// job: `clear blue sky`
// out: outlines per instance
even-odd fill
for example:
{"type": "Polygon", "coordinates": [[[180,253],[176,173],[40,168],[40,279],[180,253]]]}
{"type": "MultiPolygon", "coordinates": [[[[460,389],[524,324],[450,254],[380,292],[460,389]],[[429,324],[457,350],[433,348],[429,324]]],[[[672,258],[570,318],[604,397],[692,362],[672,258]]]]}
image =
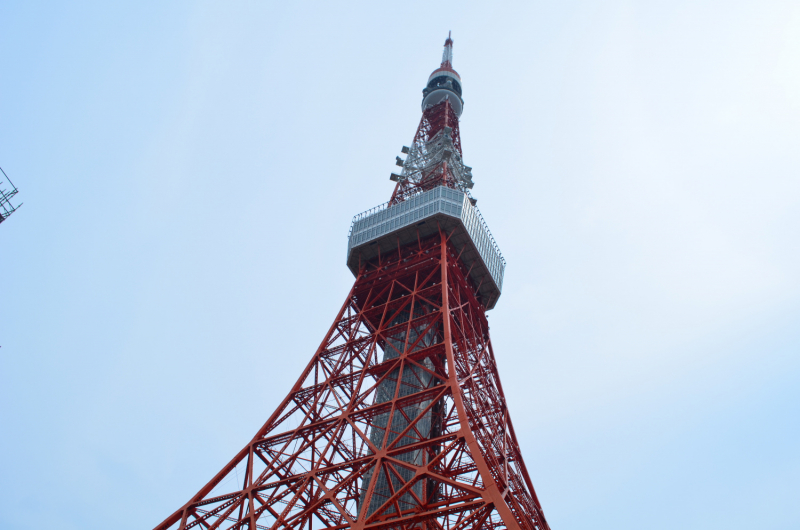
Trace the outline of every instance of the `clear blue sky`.
{"type": "Polygon", "coordinates": [[[324,335],[353,280],[344,263],[349,219],[389,198],[394,158],[415,133],[423,84],[438,61],[448,29],[453,31],[456,68],[464,79],[465,109],[461,126],[465,161],[474,168],[474,195],[508,262],[503,295],[489,318],[497,361],[528,467],[552,529],[800,529],[800,174],[800,5],[796,2],[619,1],[489,3],[121,2],[3,2],[0,6],[0,164],[17,184],[24,206],[0,227],[0,529],[149,529],[182,504],[244,445],[284,396],[324,335]]]}

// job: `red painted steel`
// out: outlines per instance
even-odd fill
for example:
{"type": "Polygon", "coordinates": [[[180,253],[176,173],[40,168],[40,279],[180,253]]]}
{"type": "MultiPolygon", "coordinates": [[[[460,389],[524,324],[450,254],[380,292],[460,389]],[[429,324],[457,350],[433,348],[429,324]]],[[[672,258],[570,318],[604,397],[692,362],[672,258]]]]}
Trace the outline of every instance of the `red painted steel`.
{"type": "MultiPolygon", "coordinates": [[[[424,111],[413,142],[418,151],[425,149],[425,144],[441,131],[446,128],[450,128],[454,147],[462,154],[460,137],[459,120],[449,101],[445,100],[438,104],[428,108],[424,111]]],[[[428,190],[440,185],[455,187],[455,177],[446,161],[425,171],[418,181],[405,180],[398,182],[390,200],[391,204],[399,203],[420,192],[428,190]]]]}
{"type": "MultiPolygon", "coordinates": [[[[350,293],[317,351],[285,399],[251,441],[206,486],[155,529],[272,529],[285,528],[444,530],[549,530],[522,458],[496,367],[484,306],[480,303],[456,248],[449,241],[461,227],[448,232],[439,227],[438,235],[407,244],[362,265],[350,293]]],[[[451,135],[454,147],[461,152],[458,118],[448,99],[425,110],[414,140],[416,149],[423,149],[440,130],[451,135]]],[[[446,158],[415,180],[398,181],[391,202],[398,202],[437,185],[457,186],[446,158]]]]}
{"type": "Polygon", "coordinates": [[[445,232],[365,265],[327,335],[288,396],[247,446],[184,506],[155,528],[223,528],[436,529],[449,530],[502,528],[531,530],[548,528],[520,453],[496,368],[485,313],[445,232]],[[379,397],[382,388],[392,390],[388,399],[379,397]]]}

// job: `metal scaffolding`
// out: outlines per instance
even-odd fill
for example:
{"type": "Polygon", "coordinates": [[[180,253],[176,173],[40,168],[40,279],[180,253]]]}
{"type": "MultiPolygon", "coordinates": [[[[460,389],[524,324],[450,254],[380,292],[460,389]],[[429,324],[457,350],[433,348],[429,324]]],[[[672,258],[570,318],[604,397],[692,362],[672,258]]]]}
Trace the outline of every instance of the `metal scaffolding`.
{"type": "Polygon", "coordinates": [[[4,177],[4,181],[0,181],[0,224],[4,221],[22,205],[22,202],[15,206],[14,205],[11,200],[18,193],[18,189],[14,185],[3,169],[1,167],[0,170],[4,177]],[[3,187],[7,181],[10,188],[10,190],[3,187]]]}

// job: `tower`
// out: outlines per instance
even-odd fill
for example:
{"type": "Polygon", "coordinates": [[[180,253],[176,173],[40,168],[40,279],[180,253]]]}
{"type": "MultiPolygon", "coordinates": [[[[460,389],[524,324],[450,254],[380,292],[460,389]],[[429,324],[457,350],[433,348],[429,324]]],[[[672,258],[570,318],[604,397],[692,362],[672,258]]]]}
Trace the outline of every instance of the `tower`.
{"type": "Polygon", "coordinates": [[[396,157],[402,170],[389,178],[397,183],[389,201],[354,217],[348,238],[347,264],[355,277],[354,285],[316,352],[285,399],[248,444],[209,483],[155,529],[348,529],[461,530],[474,529],[549,530],[521,455],[498,376],[486,316],[500,297],[505,262],[469,192],[473,185],[471,169],[463,163],[458,124],[463,108],[461,78],[452,66],[452,38],[447,37],[441,66],[432,73],[423,92],[422,117],[411,146],[401,149],[407,158],[396,157]]]}

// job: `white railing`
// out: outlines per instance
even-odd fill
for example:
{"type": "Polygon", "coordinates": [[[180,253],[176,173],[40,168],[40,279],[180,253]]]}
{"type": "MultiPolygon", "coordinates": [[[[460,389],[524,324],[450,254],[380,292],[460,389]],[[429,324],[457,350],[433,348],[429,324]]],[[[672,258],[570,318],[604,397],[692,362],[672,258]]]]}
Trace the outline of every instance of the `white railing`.
{"type": "Polygon", "coordinates": [[[348,255],[353,248],[377,239],[385,235],[439,213],[460,219],[485,265],[500,290],[501,289],[506,262],[485,221],[477,208],[471,204],[468,196],[462,191],[440,186],[416,195],[403,202],[390,206],[387,202],[355,216],[351,224],[348,240],[348,255]]]}

